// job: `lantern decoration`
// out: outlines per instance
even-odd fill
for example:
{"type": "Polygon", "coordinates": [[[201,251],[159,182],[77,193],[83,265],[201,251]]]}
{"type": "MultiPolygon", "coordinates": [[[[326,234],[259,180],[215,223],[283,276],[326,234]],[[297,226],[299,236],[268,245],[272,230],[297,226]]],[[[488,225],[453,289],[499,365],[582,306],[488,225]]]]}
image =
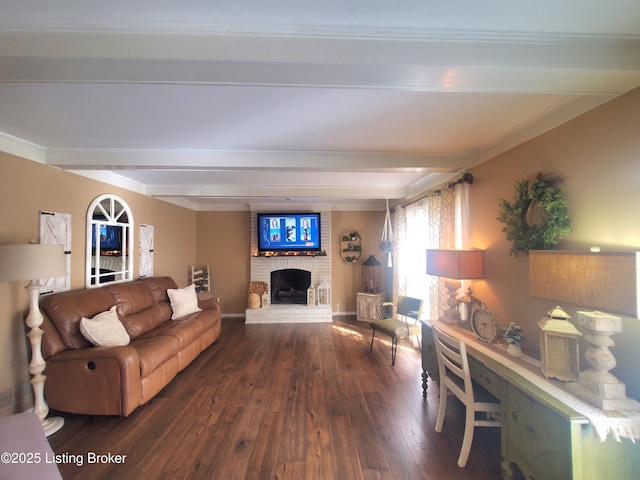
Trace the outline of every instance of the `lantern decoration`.
{"type": "Polygon", "coordinates": [[[579,377],[579,364],[578,337],[582,336],[579,330],[569,321],[570,317],[561,307],[557,306],[547,313],[547,317],[540,320],[538,324],[541,329],[540,353],[541,357],[541,369],[546,378],[554,378],[564,382],[577,381],[579,377]]]}
{"type": "Polygon", "coordinates": [[[327,306],[330,304],[330,290],[329,285],[324,279],[318,287],[317,292],[318,301],[318,305],[322,305],[327,306]]]}
{"type": "Polygon", "coordinates": [[[382,292],[382,264],[376,259],[374,255],[370,255],[368,259],[362,264],[362,291],[366,293],[378,293],[382,292]]]}
{"type": "Polygon", "coordinates": [[[316,293],[315,288],[311,285],[310,285],[307,291],[307,305],[310,306],[315,306],[316,304],[316,293]]]}

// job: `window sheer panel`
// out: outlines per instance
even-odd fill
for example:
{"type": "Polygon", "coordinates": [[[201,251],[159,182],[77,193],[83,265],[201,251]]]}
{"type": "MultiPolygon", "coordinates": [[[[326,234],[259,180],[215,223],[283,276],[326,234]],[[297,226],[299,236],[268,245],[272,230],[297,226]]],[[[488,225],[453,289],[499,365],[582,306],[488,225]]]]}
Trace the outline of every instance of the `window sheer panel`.
{"type": "Polygon", "coordinates": [[[466,216],[463,212],[468,211],[468,194],[465,200],[464,189],[459,191],[454,188],[443,188],[429,194],[425,198],[397,210],[394,218],[396,235],[394,274],[394,301],[400,294],[424,299],[425,305],[424,312],[431,318],[439,318],[447,307],[443,279],[426,275],[426,250],[432,248],[456,248],[459,241],[456,237],[456,231],[464,231],[463,222],[466,216]]]}

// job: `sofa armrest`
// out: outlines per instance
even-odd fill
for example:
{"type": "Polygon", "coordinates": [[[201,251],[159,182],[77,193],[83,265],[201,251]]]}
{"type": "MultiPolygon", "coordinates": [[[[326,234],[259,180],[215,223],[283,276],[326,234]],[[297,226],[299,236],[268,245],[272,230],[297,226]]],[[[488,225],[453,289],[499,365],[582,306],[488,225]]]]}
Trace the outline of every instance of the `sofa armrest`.
{"type": "Polygon", "coordinates": [[[199,308],[204,309],[212,309],[217,310],[221,315],[221,308],[220,301],[219,297],[216,297],[209,292],[200,292],[197,294],[198,298],[198,304],[199,308]]]}
{"type": "Polygon", "coordinates": [[[128,416],[140,403],[141,394],[140,365],[138,353],[131,345],[120,347],[98,347],[67,350],[51,357],[47,361],[45,373],[47,380],[45,384],[46,397],[50,407],[57,410],[74,413],[100,415],[117,415],[128,416]]]}

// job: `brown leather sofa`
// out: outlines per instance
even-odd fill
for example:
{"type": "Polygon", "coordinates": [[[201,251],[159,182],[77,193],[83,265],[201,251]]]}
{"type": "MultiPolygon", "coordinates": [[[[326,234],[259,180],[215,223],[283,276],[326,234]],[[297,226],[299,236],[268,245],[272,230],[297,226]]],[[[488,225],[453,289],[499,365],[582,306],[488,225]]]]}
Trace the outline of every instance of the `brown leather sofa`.
{"type": "Polygon", "coordinates": [[[218,300],[211,296],[200,298],[198,305],[202,311],[174,320],[167,290],[178,288],[170,277],[148,277],[129,282],[90,289],[63,292],[42,298],[40,305],[44,317],[42,351],[47,362],[46,371],[45,396],[51,409],[78,414],[128,416],[134,409],[150,400],[159,392],[182,370],[219,337],[221,329],[221,309],[218,300]],[[115,305],[117,313],[131,339],[129,345],[112,347],[96,347],[84,338],[80,330],[80,320],[108,310],[115,305]]]}

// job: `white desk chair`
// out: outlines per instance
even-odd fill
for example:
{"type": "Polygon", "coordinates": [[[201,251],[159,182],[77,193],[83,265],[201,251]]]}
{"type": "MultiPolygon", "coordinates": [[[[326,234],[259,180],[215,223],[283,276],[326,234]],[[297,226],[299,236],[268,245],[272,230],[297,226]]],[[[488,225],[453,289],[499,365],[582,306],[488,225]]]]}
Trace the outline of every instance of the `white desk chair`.
{"type": "Polygon", "coordinates": [[[478,426],[489,427],[501,427],[499,419],[500,405],[498,400],[481,386],[476,384],[474,393],[474,385],[471,378],[465,344],[449,336],[434,326],[433,331],[439,367],[440,387],[439,407],[436,422],[435,431],[440,433],[444,423],[447,401],[447,395],[450,390],[466,406],[465,427],[464,436],[458,462],[458,467],[465,468],[468,459],[474,434],[474,427],[478,426]],[[485,414],[483,419],[476,419],[476,412],[485,414]]]}

